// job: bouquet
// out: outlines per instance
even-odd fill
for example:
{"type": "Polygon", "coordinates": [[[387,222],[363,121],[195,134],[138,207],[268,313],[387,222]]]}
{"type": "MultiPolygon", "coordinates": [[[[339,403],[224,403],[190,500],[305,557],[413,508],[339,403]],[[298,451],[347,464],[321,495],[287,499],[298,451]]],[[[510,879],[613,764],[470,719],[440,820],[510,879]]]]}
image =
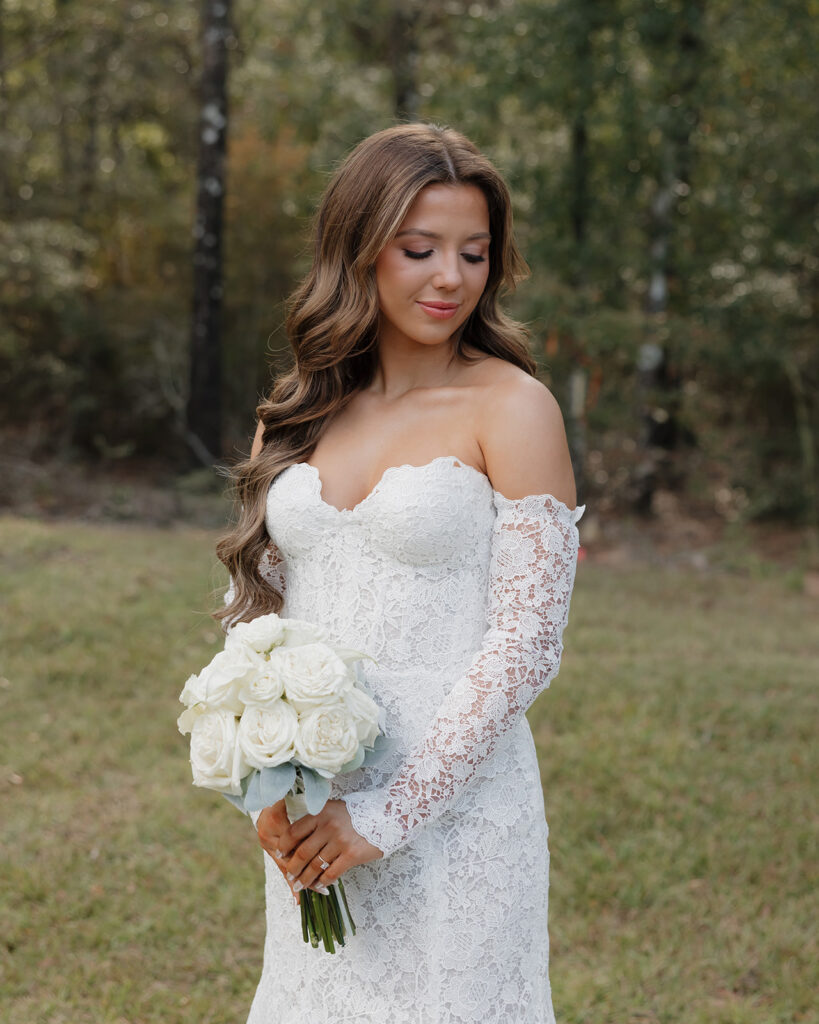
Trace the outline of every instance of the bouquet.
{"type": "MultiPolygon", "coordinates": [[[[259,811],[285,797],[290,822],[307,813],[319,814],[330,794],[330,779],[381,759],[391,746],[383,733],[383,712],[364,689],[352,666],[368,654],[329,643],[324,627],[272,613],[232,626],[224,647],[200,673],[189,677],[179,698],[186,708],[176,722],[182,735],[190,733],[190,758],[194,785],[219,791],[244,812],[259,811]]],[[[346,932],[356,933],[340,878],[326,896],[307,887],[301,891],[300,905],[304,940],[316,948],[320,939],[328,952],[335,952],[334,940],[344,946],[346,932]]]]}

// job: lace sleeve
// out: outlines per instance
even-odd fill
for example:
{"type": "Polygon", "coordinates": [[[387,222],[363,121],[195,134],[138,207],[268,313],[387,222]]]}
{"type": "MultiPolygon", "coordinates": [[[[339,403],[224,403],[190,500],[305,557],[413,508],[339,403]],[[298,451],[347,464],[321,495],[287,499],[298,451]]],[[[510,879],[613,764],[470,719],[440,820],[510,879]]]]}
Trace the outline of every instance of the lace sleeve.
{"type": "Polygon", "coordinates": [[[259,573],[262,579],[284,595],[286,590],[285,561],[279,549],[271,538],[265,549],[259,563],[259,573]]]}
{"type": "MultiPolygon", "coordinates": [[[[233,576],[229,575],[228,587],[224,595],[223,602],[225,608],[227,608],[233,600],[235,596],[235,588],[233,576]]],[[[231,619],[226,618],[222,620],[222,628],[226,635],[229,634],[233,624],[231,619]]]]}
{"type": "MultiPolygon", "coordinates": [[[[286,566],[284,559],[279,549],[271,539],[267,545],[260,559],[258,566],[259,574],[263,580],[284,595],[286,591],[286,576],[285,572],[286,566]]],[[[226,608],[233,600],[235,595],[235,589],[233,577],[229,575],[229,583],[223,599],[226,608]]],[[[225,635],[229,634],[233,622],[226,619],[222,622],[225,635]]]]}
{"type": "Polygon", "coordinates": [[[465,674],[454,684],[418,743],[386,786],[344,795],[355,830],[388,855],[408,840],[414,829],[444,813],[495,750],[501,737],[516,724],[540,692],[547,687],[558,672],[576,567],[579,539],[576,525],[586,506],[571,510],[548,493],[511,500],[495,491],[497,514],[492,535],[486,629],[481,645],[465,674]]]}

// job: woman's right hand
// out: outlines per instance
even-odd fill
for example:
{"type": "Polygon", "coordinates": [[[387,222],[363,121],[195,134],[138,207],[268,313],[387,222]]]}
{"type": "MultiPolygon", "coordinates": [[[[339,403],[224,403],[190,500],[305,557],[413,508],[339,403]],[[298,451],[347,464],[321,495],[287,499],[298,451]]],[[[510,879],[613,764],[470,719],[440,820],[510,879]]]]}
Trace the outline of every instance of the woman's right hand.
{"type": "Polygon", "coordinates": [[[274,861],[279,868],[293,894],[296,904],[300,901],[299,895],[293,888],[294,882],[287,878],[286,860],[282,858],[279,846],[280,838],[289,829],[290,823],[287,814],[285,800],[282,799],[273,805],[265,808],[261,811],[256,822],[256,829],[262,847],[274,861]]]}

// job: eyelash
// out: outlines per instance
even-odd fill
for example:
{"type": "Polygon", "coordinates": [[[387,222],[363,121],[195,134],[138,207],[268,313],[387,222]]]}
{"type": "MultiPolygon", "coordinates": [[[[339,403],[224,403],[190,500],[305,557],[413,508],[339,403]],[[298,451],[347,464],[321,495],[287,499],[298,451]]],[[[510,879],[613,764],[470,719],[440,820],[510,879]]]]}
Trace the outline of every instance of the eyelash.
{"type": "MultiPolygon", "coordinates": [[[[433,250],[429,250],[422,252],[405,249],[403,251],[408,258],[419,260],[427,258],[432,254],[433,250]]],[[[476,264],[485,262],[485,257],[474,254],[470,254],[464,253],[463,256],[469,263],[476,264]]]]}

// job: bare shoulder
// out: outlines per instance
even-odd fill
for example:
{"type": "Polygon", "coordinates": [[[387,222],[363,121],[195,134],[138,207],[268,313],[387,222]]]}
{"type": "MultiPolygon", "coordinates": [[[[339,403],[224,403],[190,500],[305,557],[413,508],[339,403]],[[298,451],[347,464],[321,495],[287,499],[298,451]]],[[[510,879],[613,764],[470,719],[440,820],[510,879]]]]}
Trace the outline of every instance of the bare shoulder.
{"type": "Polygon", "coordinates": [[[493,357],[481,364],[482,374],[476,382],[475,395],[480,404],[480,414],[477,418],[479,443],[484,456],[487,473],[494,489],[509,498],[517,498],[532,494],[551,494],[572,509],[576,504],[576,490],[562,413],[551,391],[540,381],[518,367],[493,357]]]}

